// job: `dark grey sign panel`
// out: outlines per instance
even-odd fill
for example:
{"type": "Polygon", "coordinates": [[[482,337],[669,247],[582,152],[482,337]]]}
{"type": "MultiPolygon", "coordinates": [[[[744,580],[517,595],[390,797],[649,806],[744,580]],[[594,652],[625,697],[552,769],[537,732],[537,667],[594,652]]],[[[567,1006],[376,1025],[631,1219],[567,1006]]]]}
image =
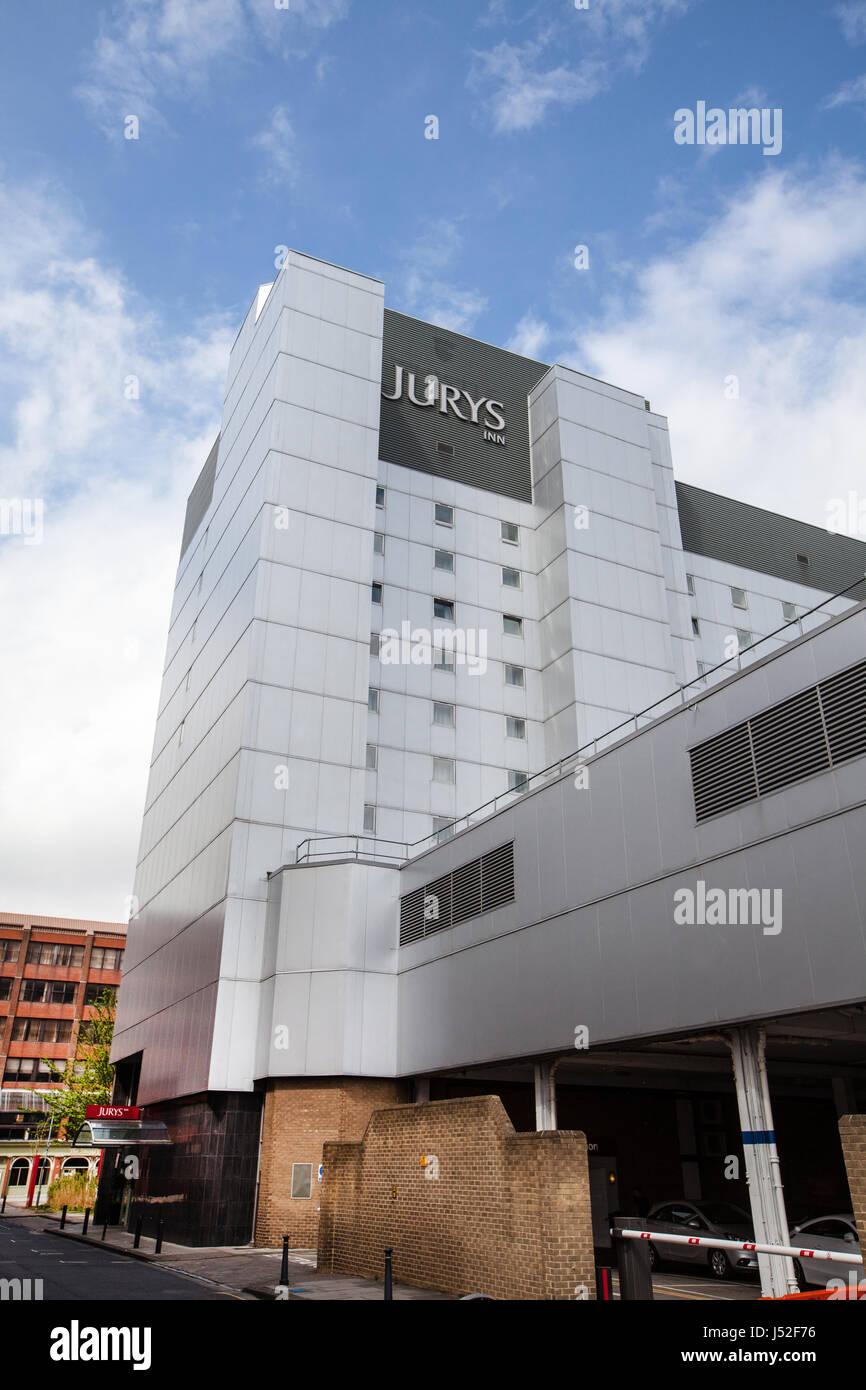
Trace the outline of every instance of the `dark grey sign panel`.
{"type": "Polygon", "coordinates": [[[384,314],[382,395],[381,402],[379,454],[380,459],[528,502],[532,500],[527,395],[549,368],[544,364],[387,309],[384,314]]]}

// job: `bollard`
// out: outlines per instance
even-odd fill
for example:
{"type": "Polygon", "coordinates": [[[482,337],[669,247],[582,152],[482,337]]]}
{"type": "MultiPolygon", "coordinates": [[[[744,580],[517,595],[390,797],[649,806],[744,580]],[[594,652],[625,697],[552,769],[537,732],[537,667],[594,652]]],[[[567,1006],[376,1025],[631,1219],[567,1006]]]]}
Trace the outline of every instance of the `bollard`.
{"type": "Polygon", "coordinates": [[[4,1192],[2,1199],[2,1203],[0,1203],[0,1215],[5,1213],[6,1202],[7,1198],[7,1194],[4,1192]]]}
{"type": "Polygon", "coordinates": [[[157,1233],[154,1251],[156,1255],[160,1254],[162,1250],[164,1220],[161,1218],[158,1222],[157,1233]]]}
{"type": "Polygon", "coordinates": [[[103,1227],[101,1238],[102,1241],[105,1241],[107,1232],[108,1221],[108,1217],[106,1216],[103,1227]]]}
{"type": "Polygon", "coordinates": [[[62,1208],[60,1224],[59,1225],[59,1229],[63,1230],[65,1228],[66,1218],[67,1218],[68,1206],[64,1205],[62,1208]]]}
{"type": "Polygon", "coordinates": [[[135,1223],[133,1248],[137,1250],[140,1246],[143,1224],[143,1219],[140,1215],[135,1223]]]}
{"type": "Polygon", "coordinates": [[[288,1263],[288,1250],[289,1238],[287,1234],[282,1237],[282,1253],[280,1274],[279,1281],[280,1286],[288,1287],[289,1280],[288,1263]]]}
{"type": "Polygon", "coordinates": [[[82,1232],[83,1236],[87,1234],[91,1208],[85,1208],[83,1221],[82,1232]]]}
{"type": "Polygon", "coordinates": [[[618,1226],[634,1230],[649,1230],[646,1220],[627,1217],[615,1217],[611,1229],[617,1253],[617,1263],[619,1274],[620,1301],[653,1301],[653,1291],[649,1247],[649,1241],[618,1238],[618,1226]]]}
{"type": "Polygon", "coordinates": [[[384,1300],[393,1301],[392,1274],[392,1247],[385,1247],[385,1254],[384,1291],[383,1296],[384,1300]]]}

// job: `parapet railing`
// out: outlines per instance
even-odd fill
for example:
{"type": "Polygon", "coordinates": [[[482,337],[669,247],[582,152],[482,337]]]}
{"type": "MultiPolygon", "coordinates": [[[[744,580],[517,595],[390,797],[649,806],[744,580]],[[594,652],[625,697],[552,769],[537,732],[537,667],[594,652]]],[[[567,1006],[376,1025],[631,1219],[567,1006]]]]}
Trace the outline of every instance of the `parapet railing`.
{"type": "Polygon", "coordinates": [[[378,840],[374,837],[348,835],[307,838],[298,845],[296,863],[306,863],[325,859],[372,860],[399,865],[487,818],[529,791],[566,773],[579,771],[588,759],[628,734],[637,732],[643,722],[648,723],[679,707],[694,695],[743,668],[754,660],[759,649],[769,642],[793,640],[793,633],[781,638],[790,628],[797,628],[799,637],[839,615],[823,612],[827,605],[845,596],[864,583],[865,574],[844,589],[762,637],[684,685],[678,686],[655,702],[536,773],[528,774],[515,786],[501,793],[437,831],[414,842],[378,840]],[[401,845],[405,852],[402,857],[357,849],[360,842],[370,845],[401,845]],[[336,842],[349,842],[350,847],[340,850],[336,842]],[[312,848],[327,845],[328,849],[312,848]],[[813,617],[815,622],[806,626],[813,617]]]}

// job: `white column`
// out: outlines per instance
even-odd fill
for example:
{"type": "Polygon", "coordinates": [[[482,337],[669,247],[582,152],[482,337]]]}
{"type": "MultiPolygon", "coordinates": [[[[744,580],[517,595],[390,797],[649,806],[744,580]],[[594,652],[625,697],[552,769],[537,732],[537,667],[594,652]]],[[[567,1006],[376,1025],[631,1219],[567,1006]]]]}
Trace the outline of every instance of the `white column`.
{"type": "Polygon", "coordinates": [[[534,1064],[534,1080],[536,1119],[536,1131],[556,1130],[557,1126],[555,1084],[555,1063],[545,1062],[534,1064]]]}
{"type": "MultiPolygon", "coordinates": [[[[761,1027],[736,1028],[726,1035],[731,1050],[740,1118],[747,1179],[756,1242],[774,1245],[786,1245],[790,1243],[778,1152],[776,1146],[765,1059],[765,1030],[761,1027]]],[[[798,1289],[791,1257],[757,1254],[764,1296],[778,1297],[798,1289]]]]}

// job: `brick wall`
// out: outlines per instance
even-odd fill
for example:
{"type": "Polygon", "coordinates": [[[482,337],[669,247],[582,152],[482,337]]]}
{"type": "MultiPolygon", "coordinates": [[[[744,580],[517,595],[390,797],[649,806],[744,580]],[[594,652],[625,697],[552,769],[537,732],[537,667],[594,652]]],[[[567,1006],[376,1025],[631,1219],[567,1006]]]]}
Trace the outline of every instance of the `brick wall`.
{"type": "Polygon", "coordinates": [[[581,1132],[516,1133],[498,1097],[485,1095],[375,1111],[362,1142],[325,1144],[318,1256],[318,1269],[382,1277],[384,1247],[394,1247],[394,1280],[455,1293],[487,1293],[501,1299],[572,1300],[581,1285],[595,1298],[594,1265],[586,1139],[581,1132]],[[438,1159],[438,1177],[427,1177],[421,1155],[438,1159]]]}
{"type": "Polygon", "coordinates": [[[277,1247],[287,1234],[292,1248],[315,1248],[317,1241],[322,1185],[315,1180],[325,1141],[361,1140],[374,1108],[401,1103],[406,1097],[406,1084],[399,1081],[357,1078],[271,1080],[265,1098],[258,1202],[255,1239],[258,1246],[277,1247]],[[313,1164],[312,1198],[291,1198],[293,1163],[313,1164]]]}
{"type": "Polygon", "coordinates": [[[860,1236],[862,1250],[866,1253],[866,1240],[863,1235],[866,1231],[866,1114],[851,1114],[840,1117],[839,1130],[847,1173],[853,1212],[860,1236]]]}

